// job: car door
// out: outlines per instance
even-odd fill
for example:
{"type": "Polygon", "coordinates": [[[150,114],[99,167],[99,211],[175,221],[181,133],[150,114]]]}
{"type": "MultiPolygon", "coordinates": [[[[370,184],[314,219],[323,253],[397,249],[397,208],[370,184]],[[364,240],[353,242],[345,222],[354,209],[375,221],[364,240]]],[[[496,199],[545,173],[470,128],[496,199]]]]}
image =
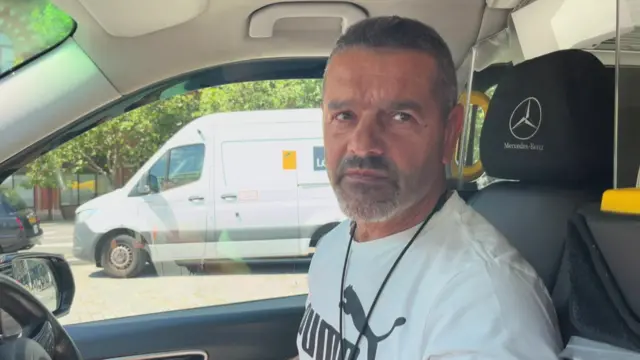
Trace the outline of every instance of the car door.
{"type": "Polygon", "coordinates": [[[138,210],[139,218],[146,220],[152,239],[150,246],[152,262],[157,263],[175,261],[192,261],[199,262],[203,255],[207,230],[207,219],[212,208],[208,205],[209,177],[205,163],[206,153],[204,144],[199,143],[176,146],[163,154],[150,169],[147,175],[147,179],[153,179],[158,188],[143,197],[138,210]]]}

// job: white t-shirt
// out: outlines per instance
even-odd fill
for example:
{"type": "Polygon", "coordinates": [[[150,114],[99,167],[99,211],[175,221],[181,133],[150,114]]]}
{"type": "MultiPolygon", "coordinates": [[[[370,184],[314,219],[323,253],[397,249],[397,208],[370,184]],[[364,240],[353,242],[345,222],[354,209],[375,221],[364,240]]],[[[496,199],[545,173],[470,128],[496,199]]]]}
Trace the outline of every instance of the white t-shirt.
{"type": "MultiPolygon", "coordinates": [[[[358,355],[352,359],[364,360],[418,359],[423,360],[536,360],[557,359],[562,347],[554,308],[546,288],[533,269],[498,231],[454,193],[432,218],[399,263],[382,293],[369,322],[369,327],[360,341],[358,355]]],[[[341,300],[341,278],[350,232],[349,221],[344,221],[321,240],[311,263],[308,279],[309,291],[305,313],[299,329],[297,342],[300,359],[340,360],[339,303],[344,300],[343,334],[345,338],[345,360],[349,359],[361,327],[382,282],[395,260],[420,225],[388,237],[362,243],[352,242],[344,290],[341,300]]]]}

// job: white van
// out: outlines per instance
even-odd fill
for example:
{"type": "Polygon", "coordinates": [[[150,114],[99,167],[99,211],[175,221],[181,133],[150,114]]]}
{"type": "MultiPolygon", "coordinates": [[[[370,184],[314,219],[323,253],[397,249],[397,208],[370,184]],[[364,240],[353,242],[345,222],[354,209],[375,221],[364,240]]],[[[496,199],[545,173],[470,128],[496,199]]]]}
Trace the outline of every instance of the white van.
{"type": "Polygon", "coordinates": [[[212,114],[193,120],[174,135],[146,162],[124,187],[85,203],[77,209],[74,236],[74,256],[83,260],[94,262],[113,277],[132,277],[138,275],[146,262],[177,262],[181,264],[198,264],[205,260],[239,259],[256,260],[304,257],[310,256],[319,238],[345,218],[332,191],[324,165],[324,152],[322,136],[322,115],[320,109],[296,109],[212,114]]]}

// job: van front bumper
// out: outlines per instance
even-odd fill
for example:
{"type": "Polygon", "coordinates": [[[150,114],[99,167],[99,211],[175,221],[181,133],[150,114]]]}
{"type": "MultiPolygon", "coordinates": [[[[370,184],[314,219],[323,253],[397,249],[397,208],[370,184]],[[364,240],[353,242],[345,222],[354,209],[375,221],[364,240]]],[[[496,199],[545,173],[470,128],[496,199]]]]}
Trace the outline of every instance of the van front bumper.
{"type": "Polygon", "coordinates": [[[79,260],[97,263],[96,254],[96,246],[100,238],[103,234],[92,231],[85,223],[76,223],[74,227],[73,250],[73,256],[79,260]]]}

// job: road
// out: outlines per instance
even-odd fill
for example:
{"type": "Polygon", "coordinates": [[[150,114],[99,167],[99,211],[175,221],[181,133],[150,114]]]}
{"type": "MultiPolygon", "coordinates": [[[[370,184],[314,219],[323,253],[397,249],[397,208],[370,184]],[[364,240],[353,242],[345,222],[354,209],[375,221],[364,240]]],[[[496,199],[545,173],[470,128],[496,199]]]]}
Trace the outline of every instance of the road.
{"type": "Polygon", "coordinates": [[[35,247],[30,250],[32,252],[43,252],[61,254],[73,265],[90,264],[88,263],[74,258],[72,253],[73,223],[69,222],[56,222],[54,223],[42,223],[41,226],[44,234],[42,244],[35,247]]]}
{"type": "Polygon", "coordinates": [[[115,279],[107,277],[92,263],[84,262],[74,258],[72,254],[72,243],[73,223],[42,223],[44,236],[42,245],[38,245],[29,251],[63,254],[71,265],[76,285],[76,292],[70,315],[60,318],[61,324],[69,324],[184,309],[303,294],[307,293],[307,280],[306,271],[309,265],[276,265],[244,267],[218,267],[213,275],[158,276],[151,266],[142,276],[132,279],[115,279]]]}

